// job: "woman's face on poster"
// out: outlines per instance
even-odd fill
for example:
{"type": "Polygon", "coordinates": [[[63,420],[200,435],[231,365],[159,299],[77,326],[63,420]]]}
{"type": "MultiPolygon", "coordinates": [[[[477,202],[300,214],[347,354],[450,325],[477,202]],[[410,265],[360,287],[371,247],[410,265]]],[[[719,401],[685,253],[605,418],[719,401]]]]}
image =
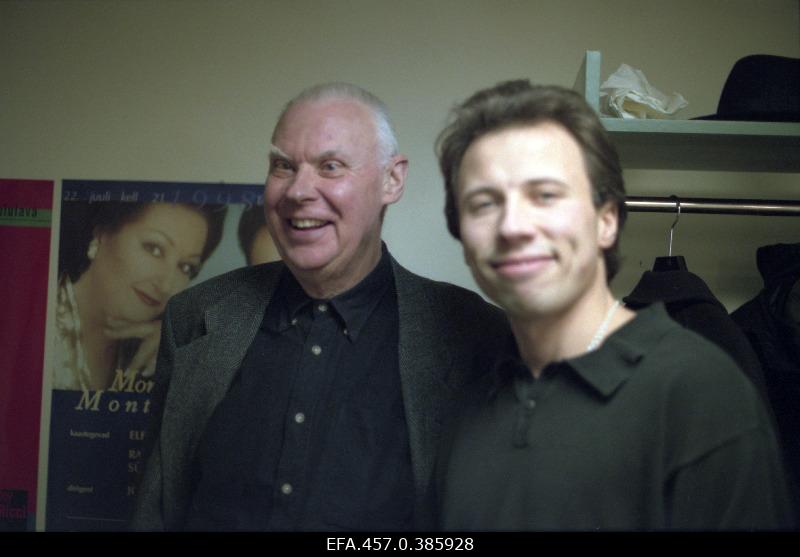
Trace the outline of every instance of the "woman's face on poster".
{"type": "Polygon", "coordinates": [[[201,214],[185,206],[155,203],[146,208],[133,220],[125,224],[114,233],[100,233],[96,236],[98,247],[96,255],[89,269],[98,280],[93,282],[98,285],[97,295],[107,317],[133,322],[142,322],[154,320],[163,312],[166,303],[171,296],[184,289],[200,269],[202,252],[208,233],[208,223],[201,214]]]}

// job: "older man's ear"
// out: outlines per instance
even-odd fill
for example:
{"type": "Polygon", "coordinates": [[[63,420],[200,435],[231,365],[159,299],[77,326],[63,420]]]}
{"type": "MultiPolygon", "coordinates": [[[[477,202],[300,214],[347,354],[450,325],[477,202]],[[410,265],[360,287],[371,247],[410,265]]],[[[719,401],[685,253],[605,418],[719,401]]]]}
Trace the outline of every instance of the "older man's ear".
{"type": "Polygon", "coordinates": [[[399,200],[403,194],[408,168],[408,158],[402,155],[394,155],[391,159],[386,168],[383,186],[383,201],[385,205],[393,204],[399,200]]]}

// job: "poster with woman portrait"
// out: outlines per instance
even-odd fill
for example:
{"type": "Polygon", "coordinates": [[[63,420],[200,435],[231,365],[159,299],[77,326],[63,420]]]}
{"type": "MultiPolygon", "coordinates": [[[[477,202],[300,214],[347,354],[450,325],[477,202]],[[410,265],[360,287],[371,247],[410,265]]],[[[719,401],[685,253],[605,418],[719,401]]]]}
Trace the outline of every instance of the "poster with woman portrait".
{"type": "Polygon", "coordinates": [[[256,221],[263,208],[263,185],[66,180],[62,182],[58,253],[58,279],[55,309],[52,369],[48,370],[51,392],[45,529],[59,531],[114,531],[124,529],[131,514],[149,419],[158,411],[151,396],[163,311],[170,297],[207,278],[247,264],[245,252],[258,242],[258,225],[242,226],[244,214],[256,221]]]}
{"type": "Polygon", "coordinates": [[[28,180],[0,180],[0,258],[2,269],[0,276],[0,298],[2,302],[2,317],[0,321],[0,445],[0,532],[33,530],[36,506],[40,424],[48,278],[51,244],[51,215],[54,185],[52,181],[28,180]]]}

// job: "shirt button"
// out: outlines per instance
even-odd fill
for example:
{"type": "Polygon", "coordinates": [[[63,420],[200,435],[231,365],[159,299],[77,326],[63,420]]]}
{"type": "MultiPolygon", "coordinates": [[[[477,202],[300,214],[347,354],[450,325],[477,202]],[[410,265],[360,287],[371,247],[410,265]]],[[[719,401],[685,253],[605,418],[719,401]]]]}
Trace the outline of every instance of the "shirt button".
{"type": "Polygon", "coordinates": [[[317,356],[321,354],[322,350],[322,348],[318,345],[313,345],[311,349],[311,352],[315,355],[317,356]]]}
{"type": "Polygon", "coordinates": [[[343,330],[343,334],[347,336],[348,334],[349,336],[349,332],[347,328],[344,328],[343,330]]]}
{"type": "Polygon", "coordinates": [[[281,492],[285,495],[289,495],[291,494],[293,490],[292,486],[288,483],[284,483],[281,487],[281,492]]]}
{"type": "Polygon", "coordinates": [[[526,400],[525,404],[526,408],[530,410],[534,409],[536,405],[536,401],[531,399],[527,400],[526,400]]]}
{"type": "Polygon", "coordinates": [[[327,311],[328,308],[326,304],[319,304],[318,306],[318,310],[323,313],[327,311]]]}
{"type": "Polygon", "coordinates": [[[298,320],[296,319],[298,318],[293,318],[291,321],[291,325],[296,325],[298,320]]]}
{"type": "Polygon", "coordinates": [[[301,424],[305,421],[305,417],[304,413],[300,412],[299,412],[295,414],[294,419],[297,424],[301,424]]]}

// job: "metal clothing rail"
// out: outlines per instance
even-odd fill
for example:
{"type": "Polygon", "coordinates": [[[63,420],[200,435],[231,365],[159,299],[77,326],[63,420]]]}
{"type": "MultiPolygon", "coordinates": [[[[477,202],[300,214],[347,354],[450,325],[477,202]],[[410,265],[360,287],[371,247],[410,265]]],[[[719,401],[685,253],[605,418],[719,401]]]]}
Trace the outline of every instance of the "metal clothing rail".
{"type": "Polygon", "coordinates": [[[625,204],[628,212],[690,213],[740,215],[778,216],[800,216],[800,201],[786,200],[738,199],[695,198],[659,197],[627,196],[625,204]]]}

